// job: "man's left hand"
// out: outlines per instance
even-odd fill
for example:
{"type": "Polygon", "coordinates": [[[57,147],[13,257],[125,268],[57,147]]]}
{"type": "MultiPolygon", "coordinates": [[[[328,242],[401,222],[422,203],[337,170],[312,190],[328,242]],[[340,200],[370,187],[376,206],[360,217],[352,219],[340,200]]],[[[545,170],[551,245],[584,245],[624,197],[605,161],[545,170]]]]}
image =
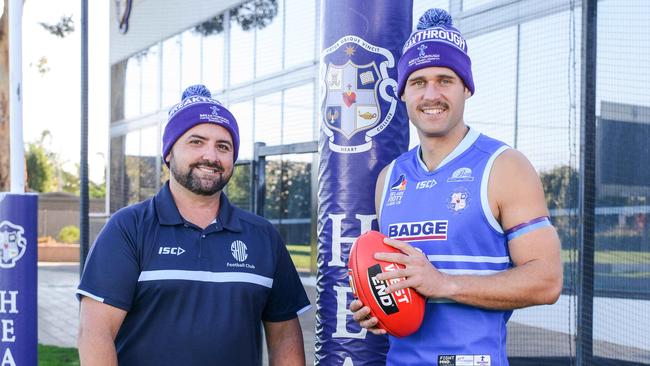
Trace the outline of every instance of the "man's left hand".
{"type": "Polygon", "coordinates": [[[403,253],[375,253],[373,257],[377,260],[402,264],[405,268],[393,271],[381,273],[377,275],[377,279],[382,280],[404,278],[406,279],[392,284],[386,290],[392,292],[410,287],[414,289],[422,295],[428,298],[445,298],[452,283],[450,276],[439,271],[435,268],[427,258],[424,253],[405,242],[389,238],[385,238],[384,243],[400,250],[403,253]]]}

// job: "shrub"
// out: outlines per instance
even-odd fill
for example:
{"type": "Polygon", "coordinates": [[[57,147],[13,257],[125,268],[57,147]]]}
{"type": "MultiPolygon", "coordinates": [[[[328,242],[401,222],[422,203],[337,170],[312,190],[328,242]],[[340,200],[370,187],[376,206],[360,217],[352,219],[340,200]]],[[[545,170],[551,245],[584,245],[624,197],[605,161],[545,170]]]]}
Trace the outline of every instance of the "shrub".
{"type": "Polygon", "coordinates": [[[73,225],[64,226],[60,231],[58,235],[58,241],[64,243],[72,244],[73,243],[79,243],[80,233],[79,228],[73,225]]]}

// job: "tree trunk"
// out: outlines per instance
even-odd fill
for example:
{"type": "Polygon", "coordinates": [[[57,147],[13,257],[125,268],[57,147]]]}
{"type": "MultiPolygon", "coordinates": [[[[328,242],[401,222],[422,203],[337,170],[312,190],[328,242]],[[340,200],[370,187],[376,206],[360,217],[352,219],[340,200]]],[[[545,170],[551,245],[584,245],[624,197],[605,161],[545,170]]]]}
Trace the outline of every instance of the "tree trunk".
{"type": "Polygon", "coordinates": [[[9,102],[9,55],[8,12],[8,6],[9,0],[4,0],[4,10],[0,19],[0,191],[10,191],[10,155],[9,102]]]}

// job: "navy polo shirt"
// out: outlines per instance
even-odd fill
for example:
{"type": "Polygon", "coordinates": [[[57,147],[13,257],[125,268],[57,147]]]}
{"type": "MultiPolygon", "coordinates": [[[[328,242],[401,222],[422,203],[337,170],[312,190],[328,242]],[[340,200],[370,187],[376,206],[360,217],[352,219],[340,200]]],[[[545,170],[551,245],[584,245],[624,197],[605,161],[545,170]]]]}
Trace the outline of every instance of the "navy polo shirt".
{"type": "Polygon", "coordinates": [[[309,308],[310,304],[295,268],[279,234],[267,220],[232,206],[222,192],[219,214],[213,223],[203,230],[181,218],[167,183],[154,198],[122,209],[114,214],[99,235],[88,257],[77,293],[127,311],[126,316],[115,340],[119,365],[260,365],[262,358],[261,321],[275,322],[290,320],[309,308]]]}

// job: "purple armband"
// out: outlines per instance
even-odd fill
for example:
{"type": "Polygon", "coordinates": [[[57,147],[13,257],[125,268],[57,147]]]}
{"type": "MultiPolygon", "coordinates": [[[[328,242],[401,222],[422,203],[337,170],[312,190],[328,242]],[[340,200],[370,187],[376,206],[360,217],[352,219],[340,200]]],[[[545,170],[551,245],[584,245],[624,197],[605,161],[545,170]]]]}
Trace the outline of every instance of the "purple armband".
{"type": "Polygon", "coordinates": [[[552,225],[548,216],[542,216],[523,223],[517,225],[505,231],[508,241],[510,241],[526,233],[545,227],[552,226],[552,225]]]}

